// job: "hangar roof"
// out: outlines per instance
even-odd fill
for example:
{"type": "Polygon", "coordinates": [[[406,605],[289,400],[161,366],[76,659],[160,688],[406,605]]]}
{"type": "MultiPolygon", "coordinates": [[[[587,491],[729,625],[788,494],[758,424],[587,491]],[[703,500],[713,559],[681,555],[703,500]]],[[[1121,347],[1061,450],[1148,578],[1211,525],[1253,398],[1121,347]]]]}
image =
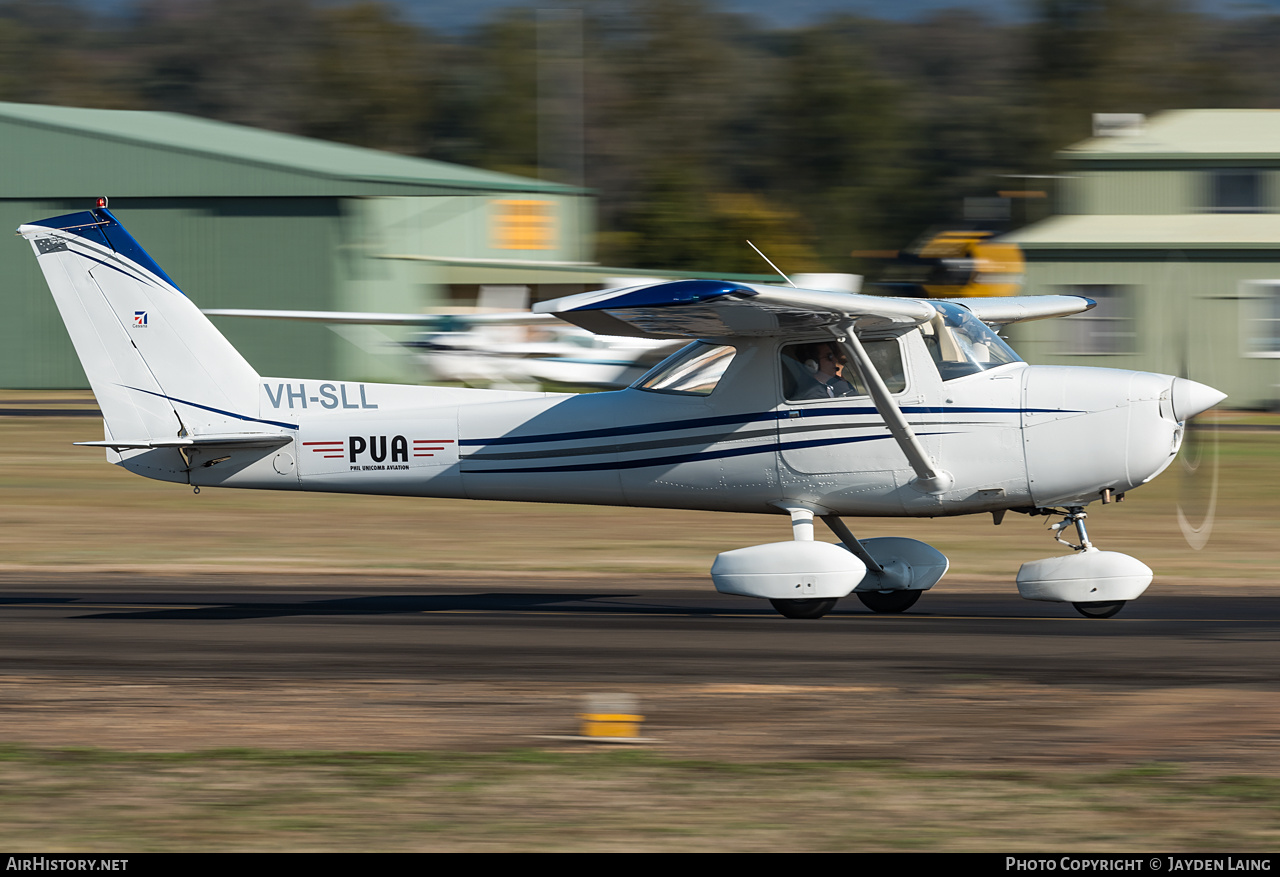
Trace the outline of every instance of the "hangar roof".
{"type": "Polygon", "coordinates": [[[538,192],[549,194],[586,194],[586,190],[566,185],[171,113],[144,111],[92,109],[0,102],[0,141],[5,143],[6,162],[0,168],[0,197],[84,197],[86,193],[138,197],[170,195],[179,192],[186,196],[287,195],[335,196],[538,192]]]}
{"type": "Polygon", "coordinates": [[[1280,214],[1261,214],[1089,215],[1074,214],[1054,216],[1001,237],[1028,250],[1056,249],[1061,250],[1205,249],[1255,249],[1280,250],[1280,214]]]}
{"type": "Polygon", "coordinates": [[[1125,133],[1090,138],[1058,151],[1057,158],[1070,161],[1130,161],[1134,160],[1251,161],[1280,162],[1280,110],[1256,109],[1190,109],[1161,112],[1125,133]]]}

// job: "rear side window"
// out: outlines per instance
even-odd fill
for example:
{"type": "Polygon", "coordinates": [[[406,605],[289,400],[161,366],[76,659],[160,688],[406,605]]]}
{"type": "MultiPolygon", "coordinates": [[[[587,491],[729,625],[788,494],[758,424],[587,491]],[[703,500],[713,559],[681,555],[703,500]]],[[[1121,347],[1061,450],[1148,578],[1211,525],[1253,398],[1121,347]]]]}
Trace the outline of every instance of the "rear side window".
{"type": "Polygon", "coordinates": [[[724,345],[715,345],[705,342],[695,342],[662,362],[632,385],[634,389],[671,394],[705,396],[710,395],[719,383],[736,352],[735,347],[724,345]]]}

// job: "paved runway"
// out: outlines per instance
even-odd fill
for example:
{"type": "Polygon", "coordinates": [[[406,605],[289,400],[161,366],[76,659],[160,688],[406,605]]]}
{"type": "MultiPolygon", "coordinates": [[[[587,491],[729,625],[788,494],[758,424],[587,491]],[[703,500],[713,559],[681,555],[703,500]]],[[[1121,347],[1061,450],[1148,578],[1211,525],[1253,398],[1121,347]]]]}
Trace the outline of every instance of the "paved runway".
{"type": "Polygon", "coordinates": [[[149,748],[210,746],[210,736],[234,745],[487,747],[517,745],[529,735],[572,732],[577,698],[590,691],[640,691],[664,737],[684,753],[755,749],[798,757],[897,757],[922,745],[951,758],[1035,757],[1045,749],[1062,757],[1140,760],[1202,757],[1205,738],[1236,766],[1264,756],[1274,764],[1280,733],[1280,593],[1246,597],[1146,596],[1111,620],[1082,619],[1068,606],[1023,602],[1010,587],[1006,593],[948,592],[942,585],[903,616],[874,616],[853,599],[817,622],[782,619],[763,603],[720,595],[700,580],[652,579],[621,587],[605,578],[556,580],[211,575],[162,577],[8,574],[0,583],[0,703],[8,704],[0,729],[6,740],[121,746],[143,725],[149,748]],[[990,735],[1018,740],[993,754],[990,735]]]}
{"type": "Polygon", "coordinates": [[[848,597],[824,620],[799,621],[780,618],[764,602],[721,595],[697,580],[647,580],[634,587],[577,579],[568,587],[517,579],[467,580],[338,577],[204,576],[159,578],[46,574],[38,577],[7,576],[0,591],[0,657],[8,670],[28,672],[125,673],[134,668],[167,674],[204,673],[280,677],[362,676],[593,680],[603,675],[631,681],[659,681],[672,674],[711,681],[742,677],[802,683],[856,660],[861,672],[900,683],[945,673],[976,673],[1000,677],[1060,682],[1066,672],[1079,682],[1139,686],[1222,682],[1276,684],[1280,676],[1280,594],[1209,597],[1148,595],[1111,620],[1081,619],[1070,606],[1023,601],[1013,593],[950,593],[941,585],[903,616],[876,616],[848,597]]]}

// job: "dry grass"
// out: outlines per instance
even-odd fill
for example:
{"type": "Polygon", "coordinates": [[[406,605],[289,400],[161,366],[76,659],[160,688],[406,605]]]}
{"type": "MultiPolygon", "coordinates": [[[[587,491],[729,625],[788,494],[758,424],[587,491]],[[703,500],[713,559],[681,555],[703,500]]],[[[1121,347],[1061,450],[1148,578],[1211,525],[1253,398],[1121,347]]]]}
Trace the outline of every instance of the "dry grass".
{"type": "Polygon", "coordinates": [[[1241,851],[1274,849],[1279,839],[1280,781],[1242,777],[1191,778],[1168,765],[1145,765],[1131,770],[1072,775],[1008,771],[925,771],[882,762],[819,762],[752,765],[673,761],[641,753],[561,754],[517,751],[495,754],[231,751],[162,755],[83,750],[0,750],[0,843],[27,851],[257,851],[781,851],[794,850],[983,851],[1241,851]]]}

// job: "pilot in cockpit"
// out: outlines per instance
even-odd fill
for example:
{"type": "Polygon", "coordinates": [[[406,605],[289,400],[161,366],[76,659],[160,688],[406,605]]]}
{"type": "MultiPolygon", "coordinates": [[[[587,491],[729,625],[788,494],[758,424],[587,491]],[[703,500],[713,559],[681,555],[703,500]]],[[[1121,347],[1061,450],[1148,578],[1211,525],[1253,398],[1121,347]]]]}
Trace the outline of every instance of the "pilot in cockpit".
{"type": "Polygon", "coordinates": [[[792,392],[788,394],[788,398],[797,399],[831,398],[856,395],[857,391],[844,376],[846,358],[842,350],[835,344],[828,342],[816,342],[788,348],[787,353],[793,356],[803,367],[803,375],[792,392]]]}

